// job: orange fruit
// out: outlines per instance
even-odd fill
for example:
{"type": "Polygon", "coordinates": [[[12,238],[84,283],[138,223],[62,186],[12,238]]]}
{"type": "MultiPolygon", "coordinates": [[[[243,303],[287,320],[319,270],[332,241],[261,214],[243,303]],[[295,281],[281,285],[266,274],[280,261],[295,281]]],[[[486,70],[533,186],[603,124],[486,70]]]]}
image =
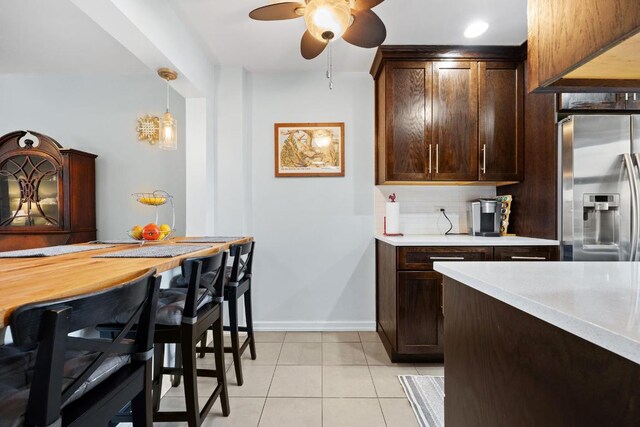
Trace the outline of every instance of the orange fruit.
{"type": "Polygon", "coordinates": [[[160,230],[158,226],[156,224],[150,223],[145,226],[142,230],[142,237],[146,240],[158,240],[160,237],[160,230]]]}

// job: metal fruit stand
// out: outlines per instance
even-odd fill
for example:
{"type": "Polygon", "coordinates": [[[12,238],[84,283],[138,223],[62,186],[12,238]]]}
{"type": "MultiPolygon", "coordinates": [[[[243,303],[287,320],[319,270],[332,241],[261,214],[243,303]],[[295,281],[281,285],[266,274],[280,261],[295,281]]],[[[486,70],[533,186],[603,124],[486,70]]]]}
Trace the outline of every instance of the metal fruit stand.
{"type": "MultiPolygon", "coordinates": [[[[155,207],[155,224],[158,225],[159,221],[160,207],[166,205],[171,208],[171,230],[163,236],[161,236],[157,241],[167,240],[175,233],[175,209],[173,201],[173,196],[162,190],[156,190],[152,192],[141,192],[132,194],[136,201],[144,205],[155,207]]],[[[131,230],[126,233],[136,240],[140,240],[143,244],[146,242],[154,242],[151,240],[139,239],[133,236],[131,230]]]]}

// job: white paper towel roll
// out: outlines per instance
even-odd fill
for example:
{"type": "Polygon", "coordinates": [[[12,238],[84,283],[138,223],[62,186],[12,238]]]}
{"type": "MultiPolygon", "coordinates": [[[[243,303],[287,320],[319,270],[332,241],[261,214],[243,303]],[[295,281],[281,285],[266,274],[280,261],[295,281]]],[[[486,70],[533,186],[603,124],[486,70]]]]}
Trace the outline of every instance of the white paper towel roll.
{"type": "Polygon", "coordinates": [[[400,223],[399,219],[400,209],[399,203],[395,202],[386,202],[386,234],[400,234],[400,223]]]}

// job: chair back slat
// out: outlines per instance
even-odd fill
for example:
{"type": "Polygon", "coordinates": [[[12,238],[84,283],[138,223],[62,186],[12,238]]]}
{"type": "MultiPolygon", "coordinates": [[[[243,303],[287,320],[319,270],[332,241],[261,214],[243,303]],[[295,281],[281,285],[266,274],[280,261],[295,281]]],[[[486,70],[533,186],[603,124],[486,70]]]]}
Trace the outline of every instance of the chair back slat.
{"type": "Polygon", "coordinates": [[[136,310],[147,295],[147,287],[138,285],[138,281],[147,279],[151,273],[146,273],[143,277],[117,287],[91,294],[75,297],[70,297],[53,301],[38,302],[20,307],[13,312],[11,318],[11,328],[12,336],[16,345],[25,348],[32,347],[37,341],[41,318],[45,311],[54,309],[58,306],[71,308],[74,314],[70,317],[69,332],[73,332],[93,326],[100,323],[106,322],[120,314],[136,310]]]}
{"type": "Polygon", "coordinates": [[[185,259],[182,265],[182,276],[189,281],[188,286],[183,317],[192,318],[197,315],[197,309],[201,302],[209,296],[215,301],[221,301],[223,297],[224,283],[224,267],[226,266],[227,258],[226,252],[220,252],[213,255],[202,257],[191,258],[185,259]],[[204,289],[200,296],[198,291],[204,289]]]}
{"type": "Polygon", "coordinates": [[[253,257],[255,245],[255,241],[251,241],[243,244],[237,244],[231,245],[229,252],[233,260],[229,282],[236,283],[245,278],[251,278],[253,257]]]}
{"type": "Polygon", "coordinates": [[[11,316],[10,325],[15,344],[26,349],[37,348],[36,362],[27,406],[26,425],[49,425],[58,419],[61,409],[73,394],[91,377],[107,358],[116,355],[130,356],[130,363],[145,364],[144,357],[148,357],[153,346],[153,335],[160,277],[155,276],[155,268],[135,279],[114,288],[91,294],[26,305],[17,309],[11,316]],[[73,332],[100,324],[117,315],[129,316],[128,320],[113,340],[106,339],[70,336],[73,332]],[[71,381],[63,381],[68,352],[75,354],[79,351],[94,356],[71,381]],[[132,326],[136,325],[134,341],[126,340],[132,326]]]}

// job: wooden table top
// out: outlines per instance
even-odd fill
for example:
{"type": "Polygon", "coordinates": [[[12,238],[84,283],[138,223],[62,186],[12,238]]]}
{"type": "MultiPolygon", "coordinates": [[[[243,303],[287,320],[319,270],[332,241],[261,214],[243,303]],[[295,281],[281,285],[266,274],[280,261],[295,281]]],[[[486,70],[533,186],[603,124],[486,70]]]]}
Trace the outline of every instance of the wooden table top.
{"type": "MultiPolygon", "coordinates": [[[[170,258],[92,258],[96,255],[136,248],[132,244],[122,244],[109,248],[49,257],[23,258],[0,258],[0,328],[8,326],[10,316],[13,310],[25,304],[93,292],[114,286],[133,279],[151,268],[155,268],[160,273],[180,266],[183,259],[196,256],[210,255],[229,248],[231,244],[250,242],[251,236],[225,243],[189,243],[194,246],[210,246],[210,248],[170,258]]],[[[168,245],[181,243],[181,238],[175,238],[165,242],[154,242],[153,245],[168,245]]]]}

